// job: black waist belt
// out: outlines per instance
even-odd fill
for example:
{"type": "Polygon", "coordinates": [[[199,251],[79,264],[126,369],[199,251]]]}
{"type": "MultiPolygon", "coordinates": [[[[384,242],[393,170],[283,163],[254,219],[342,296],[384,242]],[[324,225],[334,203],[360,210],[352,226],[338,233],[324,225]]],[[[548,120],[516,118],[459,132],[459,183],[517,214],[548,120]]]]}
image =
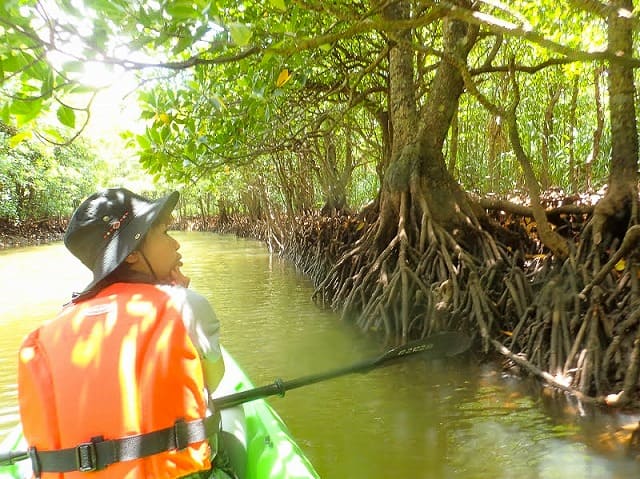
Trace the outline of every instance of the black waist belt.
{"type": "Polygon", "coordinates": [[[105,440],[101,437],[94,438],[89,442],[80,444],[75,447],[56,450],[41,451],[30,447],[29,452],[35,477],[39,478],[42,472],[62,473],[78,471],[83,472],[89,472],[103,469],[113,463],[142,458],[168,451],[184,449],[190,445],[205,440],[217,433],[219,428],[219,415],[214,415],[206,418],[187,421],[178,421],[171,427],[137,435],[116,439],[105,440]]]}

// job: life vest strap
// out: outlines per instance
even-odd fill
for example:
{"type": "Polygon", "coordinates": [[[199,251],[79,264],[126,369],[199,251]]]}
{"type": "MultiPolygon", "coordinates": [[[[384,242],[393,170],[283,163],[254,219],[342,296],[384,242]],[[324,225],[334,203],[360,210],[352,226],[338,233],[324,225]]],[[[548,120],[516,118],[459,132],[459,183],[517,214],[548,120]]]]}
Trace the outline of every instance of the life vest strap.
{"type": "Polygon", "coordinates": [[[42,472],[62,473],[79,471],[84,472],[98,471],[114,463],[143,458],[163,452],[183,449],[193,444],[204,441],[218,432],[219,428],[219,415],[215,414],[206,418],[188,421],[178,420],[173,426],[147,433],[116,439],[105,439],[101,437],[92,438],[90,442],[80,444],[76,447],[54,450],[37,450],[31,447],[29,451],[35,477],[39,478],[42,472]]]}

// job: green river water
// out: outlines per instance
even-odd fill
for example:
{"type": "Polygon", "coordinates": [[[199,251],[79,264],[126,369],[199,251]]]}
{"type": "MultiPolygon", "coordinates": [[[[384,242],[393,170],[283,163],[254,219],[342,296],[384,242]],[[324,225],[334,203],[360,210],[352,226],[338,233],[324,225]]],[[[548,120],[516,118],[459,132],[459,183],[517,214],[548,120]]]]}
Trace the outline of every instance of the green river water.
{"type": "MultiPolygon", "coordinates": [[[[628,456],[616,438],[625,438],[621,426],[638,420],[638,416],[610,415],[582,410],[576,403],[545,400],[545,394],[528,394],[533,385],[503,375],[495,368],[481,365],[469,354],[454,360],[429,362],[413,359],[363,375],[351,375],[292,391],[283,398],[270,399],[323,479],[441,478],[445,479],[622,478],[640,477],[640,461],[628,456]]],[[[279,378],[288,379],[345,365],[381,353],[381,345],[338,319],[335,314],[321,310],[311,301],[312,285],[289,264],[268,252],[264,245],[254,241],[204,233],[174,233],[182,245],[185,273],[192,277],[191,287],[210,298],[222,324],[222,342],[258,386],[279,378]]],[[[87,271],[59,244],[0,251],[0,438],[17,422],[16,352],[23,336],[41,322],[53,316],[64,302],[90,279],[87,271]]]]}

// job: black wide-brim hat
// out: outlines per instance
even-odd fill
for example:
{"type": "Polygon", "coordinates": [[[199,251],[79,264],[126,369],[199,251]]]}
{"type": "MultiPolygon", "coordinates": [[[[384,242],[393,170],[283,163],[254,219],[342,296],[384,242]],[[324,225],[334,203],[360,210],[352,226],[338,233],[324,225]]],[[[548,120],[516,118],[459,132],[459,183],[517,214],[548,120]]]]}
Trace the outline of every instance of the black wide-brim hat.
{"type": "Polygon", "coordinates": [[[93,272],[93,279],[83,292],[90,291],[96,284],[107,276],[123,263],[129,254],[136,250],[155,221],[162,217],[168,217],[177,203],[180,193],[174,192],[157,200],[149,200],[124,188],[113,188],[98,192],[87,198],[76,210],[72,216],[64,237],[65,247],[93,272]]]}

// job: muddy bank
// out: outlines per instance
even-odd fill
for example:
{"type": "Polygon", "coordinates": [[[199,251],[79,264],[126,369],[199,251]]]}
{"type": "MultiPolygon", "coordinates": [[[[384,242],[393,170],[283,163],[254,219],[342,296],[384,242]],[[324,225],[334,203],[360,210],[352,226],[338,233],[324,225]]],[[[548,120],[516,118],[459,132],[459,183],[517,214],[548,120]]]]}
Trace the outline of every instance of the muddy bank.
{"type": "MultiPolygon", "coordinates": [[[[0,218],[0,250],[11,248],[41,245],[63,240],[64,233],[68,224],[68,219],[51,219],[22,222],[0,218]]],[[[225,229],[216,218],[209,218],[204,222],[199,218],[181,218],[172,225],[172,229],[187,231],[210,231],[232,233],[239,231],[246,231],[248,228],[242,220],[225,229]]],[[[257,232],[254,236],[258,236],[257,232]]]]}
{"type": "Polygon", "coordinates": [[[23,222],[18,222],[4,219],[0,219],[0,249],[40,245],[62,240],[65,229],[67,224],[67,220],[50,219],[37,221],[23,222]]]}

